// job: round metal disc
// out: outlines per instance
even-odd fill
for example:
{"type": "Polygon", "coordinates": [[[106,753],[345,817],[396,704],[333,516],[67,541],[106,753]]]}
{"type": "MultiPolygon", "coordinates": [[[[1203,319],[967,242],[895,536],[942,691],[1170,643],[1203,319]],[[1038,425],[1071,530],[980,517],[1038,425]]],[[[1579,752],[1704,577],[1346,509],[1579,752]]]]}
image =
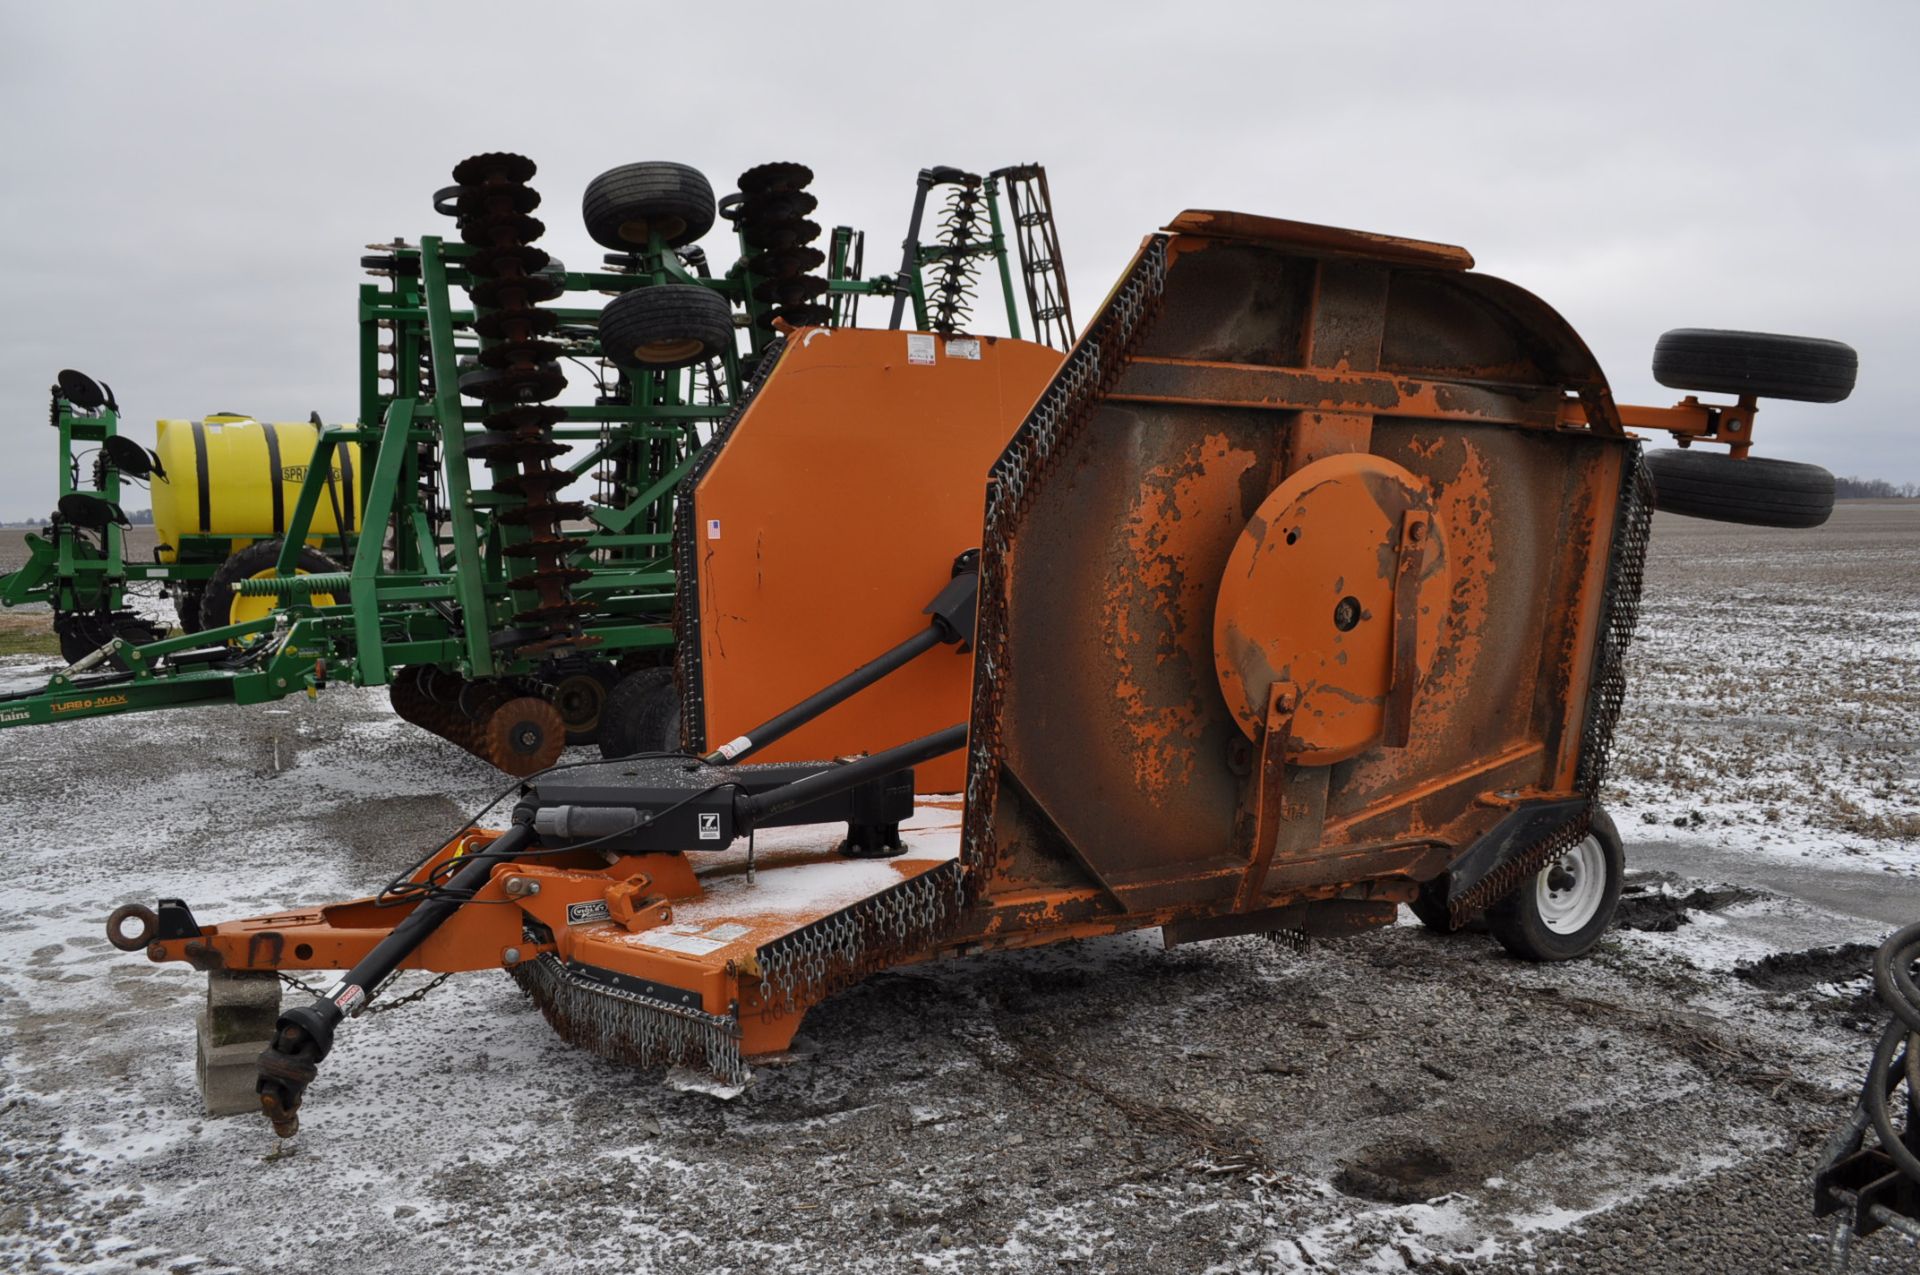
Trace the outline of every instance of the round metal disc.
{"type": "Polygon", "coordinates": [[[537,165],[529,158],[515,153],[503,152],[487,152],[464,159],[452,171],[453,180],[468,187],[490,181],[520,183],[530,179],[537,173],[537,165]]]}
{"type": "Polygon", "coordinates": [[[84,411],[93,411],[104,405],[105,397],[98,384],[85,374],[73,369],[63,369],[57,375],[56,382],[61,394],[74,406],[84,411]]]}
{"type": "Polygon", "coordinates": [[[740,191],[748,196],[798,190],[808,185],[814,177],[812,170],[804,164],[788,161],[776,161],[755,166],[739,175],[738,184],[740,191]]]}
{"type": "Polygon", "coordinates": [[[518,776],[528,775],[554,764],[565,745],[565,725],[557,710],[545,700],[532,697],[518,697],[500,705],[482,722],[477,753],[503,771],[518,776]]]}
{"type": "Polygon", "coordinates": [[[1295,700],[1285,754],[1293,761],[1320,766],[1354,756],[1381,736],[1393,674],[1396,615],[1396,583],[1403,547],[1422,556],[1412,591],[1416,679],[1429,667],[1447,610],[1450,582],[1444,537],[1423,482],[1398,465],[1370,454],[1341,454],[1314,462],[1294,473],[1266,498],[1243,530],[1223,573],[1215,613],[1214,652],[1220,688],[1243,733],[1256,742],[1263,734],[1273,685],[1291,684],[1295,700]],[[1422,542],[1402,546],[1409,513],[1427,514],[1422,542]]]}
{"type": "Polygon", "coordinates": [[[533,305],[556,298],[564,292],[564,287],[548,275],[483,277],[467,289],[475,304],[483,308],[490,308],[533,305]]]}

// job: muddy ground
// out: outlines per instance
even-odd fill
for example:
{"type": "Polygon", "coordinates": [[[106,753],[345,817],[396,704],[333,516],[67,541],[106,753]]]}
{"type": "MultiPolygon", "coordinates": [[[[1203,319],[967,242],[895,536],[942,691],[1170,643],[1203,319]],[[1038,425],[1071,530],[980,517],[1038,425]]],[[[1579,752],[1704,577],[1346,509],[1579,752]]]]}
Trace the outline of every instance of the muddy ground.
{"type": "MultiPolygon", "coordinates": [[[[1913,842],[1920,653],[1892,633],[1920,606],[1920,508],[1853,504],[1803,539],[1661,518],[1616,807],[1636,875],[1619,928],[1591,960],[1555,968],[1520,965],[1480,933],[1439,939],[1411,924],[1298,952],[1253,938],[1162,951],[1153,933],[880,975],[813,1012],[795,1056],[729,1102],[601,1062],[560,1044],[502,974],[456,978],[413,1007],[356,1020],[315,1085],[303,1133],[281,1148],[261,1120],[197,1117],[191,1063],[198,976],[111,950],[100,921],[117,902],[179,893],[207,920],[364,892],[494,791],[491,771],[393,719],[378,692],[330,691],[319,703],[102,721],[3,734],[6,910],[0,951],[0,1269],[31,1271],[1200,1271],[1820,1271],[1825,1229],[1810,1216],[1807,1176],[1867,1057],[1864,946],[1920,911],[1920,849],[1913,842]],[[1792,767],[1821,770],[1805,801],[1794,799],[1792,767]]],[[[1915,1270],[1915,1253],[1883,1238],[1858,1249],[1855,1270],[1915,1270]]]]}

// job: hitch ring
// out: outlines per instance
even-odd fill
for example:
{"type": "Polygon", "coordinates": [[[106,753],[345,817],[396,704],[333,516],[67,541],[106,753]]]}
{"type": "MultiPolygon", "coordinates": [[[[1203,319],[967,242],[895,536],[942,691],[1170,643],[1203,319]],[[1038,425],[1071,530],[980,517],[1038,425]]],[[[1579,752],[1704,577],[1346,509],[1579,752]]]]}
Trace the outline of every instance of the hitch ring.
{"type": "Polygon", "coordinates": [[[122,951],[131,952],[143,949],[153,940],[158,928],[158,917],[152,909],[140,904],[126,904],[112,912],[106,922],[107,938],[111,944],[122,951]],[[141,924],[137,934],[129,936],[122,927],[130,919],[137,919],[141,924]]]}

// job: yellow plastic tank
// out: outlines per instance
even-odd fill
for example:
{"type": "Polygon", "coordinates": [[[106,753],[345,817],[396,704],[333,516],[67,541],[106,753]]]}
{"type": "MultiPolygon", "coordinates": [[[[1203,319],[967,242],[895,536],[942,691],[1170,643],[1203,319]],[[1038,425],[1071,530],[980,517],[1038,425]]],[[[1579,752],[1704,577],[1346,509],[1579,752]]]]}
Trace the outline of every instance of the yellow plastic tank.
{"type": "MultiPolygon", "coordinates": [[[[212,415],[198,421],[158,420],[155,446],[167,476],[151,483],[152,505],[161,561],[175,561],[182,537],[201,535],[243,537],[231,547],[236,551],[249,540],[280,537],[291,518],[317,442],[318,431],[312,423],[264,423],[245,416],[212,415]]],[[[334,452],[332,478],[346,532],[351,535],[359,530],[360,456],[358,446],[349,445],[334,452]]],[[[322,536],[339,534],[333,502],[324,492],[312,519],[308,544],[320,545],[322,536]]]]}

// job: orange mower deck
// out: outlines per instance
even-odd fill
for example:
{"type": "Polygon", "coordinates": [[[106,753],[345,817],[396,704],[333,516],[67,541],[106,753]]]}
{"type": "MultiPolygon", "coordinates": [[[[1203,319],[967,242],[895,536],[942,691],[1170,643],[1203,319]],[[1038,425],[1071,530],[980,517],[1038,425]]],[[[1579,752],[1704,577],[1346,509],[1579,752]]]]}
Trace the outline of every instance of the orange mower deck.
{"type": "MultiPolygon", "coordinates": [[[[765,827],[735,842],[639,856],[564,846],[504,862],[402,964],[423,970],[511,969],[565,1037],[624,1061],[695,1064],[737,1080],[753,1057],[784,1050],[809,1007],[870,972],[904,962],[1158,926],[1171,944],[1242,933],[1342,934],[1392,922],[1402,902],[1453,922],[1510,896],[1603,828],[1594,803],[1621,703],[1650,511],[1646,472],[1598,364],[1564,319],[1522,288],[1476,273],[1460,248],[1234,214],[1187,212],[1147,240],[1065,362],[1041,346],[876,332],[802,330],[774,349],[726,434],[683,493],[680,671],[687,748],[700,754],[914,632],[961,552],[978,548],[978,605],[969,641],[931,652],[788,735],[767,756],[828,758],[875,752],[964,721],[965,749],[917,766],[919,799],[894,858],[845,858],[841,826],[765,827]]],[[[223,972],[350,967],[375,949],[411,910],[359,901],[310,912],[152,933],[147,954],[223,972]]],[[[436,856],[476,864],[495,834],[473,832],[436,856]]],[[[378,988],[345,988],[334,999],[352,1013],[378,988]]],[[[721,789],[753,766],[699,772],[721,789]]]]}

